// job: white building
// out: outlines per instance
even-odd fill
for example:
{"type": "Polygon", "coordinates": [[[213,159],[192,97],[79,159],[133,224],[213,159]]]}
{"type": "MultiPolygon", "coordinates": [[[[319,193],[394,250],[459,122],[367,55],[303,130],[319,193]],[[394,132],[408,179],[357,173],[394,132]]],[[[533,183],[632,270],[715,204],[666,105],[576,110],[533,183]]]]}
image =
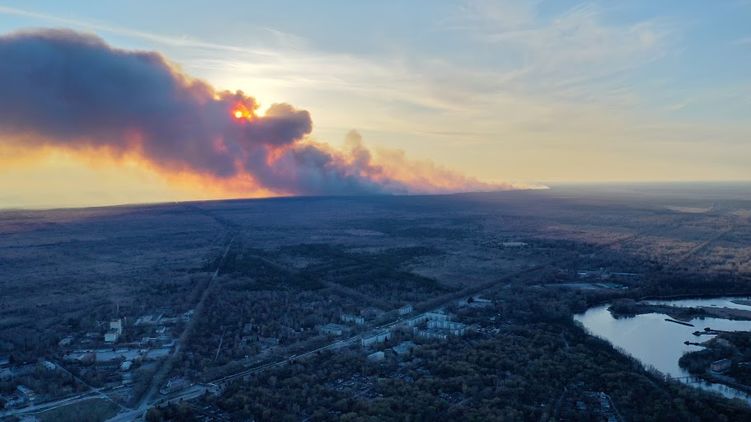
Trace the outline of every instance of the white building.
{"type": "Polygon", "coordinates": [[[414,342],[410,341],[403,341],[403,342],[393,348],[393,350],[397,355],[402,356],[410,354],[412,350],[416,348],[416,344],[414,342]]]}
{"type": "Polygon", "coordinates": [[[429,320],[426,326],[430,329],[438,329],[443,330],[452,335],[459,336],[464,335],[466,329],[466,325],[462,323],[458,322],[451,321],[445,320],[429,320]]]}
{"type": "Polygon", "coordinates": [[[448,333],[443,330],[431,329],[426,330],[419,330],[416,332],[417,336],[424,338],[431,339],[437,339],[444,340],[448,339],[448,333]]]}
{"type": "Polygon", "coordinates": [[[405,315],[410,313],[413,312],[414,309],[412,305],[408,304],[407,304],[398,309],[399,316],[400,315],[405,315]]]}
{"type": "Polygon", "coordinates": [[[104,337],[104,341],[107,343],[114,343],[118,341],[119,337],[119,333],[115,330],[112,330],[105,333],[104,337]]]}
{"type": "Polygon", "coordinates": [[[328,335],[339,336],[343,334],[345,327],[341,325],[337,324],[330,323],[322,326],[319,329],[320,333],[328,335]]]}
{"type": "Polygon", "coordinates": [[[441,311],[435,311],[431,312],[427,312],[425,315],[428,320],[433,321],[445,321],[449,319],[449,317],[445,312],[441,311]]]}
{"type": "Polygon", "coordinates": [[[381,361],[385,359],[385,353],[382,351],[378,351],[376,352],[368,355],[367,358],[370,361],[381,361]]]}
{"type": "Polygon", "coordinates": [[[116,343],[123,332],[123,328],[122,319],[116,319],[109,322],[109,330],[104,336],[104,341],[107,343],[116,343]]]}
{"type": "Polygon", "coordinates": [[[135,323],[136,326],[147,325],[156,325],[159,323],[163,316],[163,314],[157,314],[153,315],[144,315],[138,318],[135,323]]]}
{"type": "Polygon", "coordinates": [[[363,325],[365,324],[365,320],[363,317],[349,314],[342,314],[340,319],[344,322],[349,322],[354,323],[358,325],[363,325]]]}
{"type": "Polygon", "coordinates": [[[386,342],[390,337],[390,332],[386,331],[382,331],[384,332],[379,332],[374,334],[364,335],[361,340],[362,347],[366,347],[374,344],[386,342]]]}
{"type": "Polygon", "coordinates": [[[116,319],[111,321],[110,320],[109,327],[111,331],[116,331],[118,335],[122,335],[123,329],[122,319],[116,319]]]}

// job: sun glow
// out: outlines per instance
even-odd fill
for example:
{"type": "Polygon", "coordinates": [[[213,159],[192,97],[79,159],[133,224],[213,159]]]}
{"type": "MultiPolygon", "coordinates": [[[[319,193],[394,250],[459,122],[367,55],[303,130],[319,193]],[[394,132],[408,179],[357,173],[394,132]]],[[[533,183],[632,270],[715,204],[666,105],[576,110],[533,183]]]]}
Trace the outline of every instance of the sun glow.
{"type": "Polygon", "coordinates": [[[244,115],[243,111],[238,109],[239,110],[235,110],[233,114],[236,119],[240,119],[244,117],[244,115]]]}

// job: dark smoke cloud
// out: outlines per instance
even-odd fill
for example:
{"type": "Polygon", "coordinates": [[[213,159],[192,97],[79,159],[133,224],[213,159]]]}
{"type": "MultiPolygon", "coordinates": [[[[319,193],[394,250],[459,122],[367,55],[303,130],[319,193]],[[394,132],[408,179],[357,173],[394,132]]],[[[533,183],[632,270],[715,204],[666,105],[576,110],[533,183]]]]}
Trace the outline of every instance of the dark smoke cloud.
{"type": "Polygon", "coordinates": [[[187,77],[156,53],[127,51],[110,47],[97,37],[65,30],[44,30],[19,33],[0,37],[0,141],[12,139],[29,147],[52,146],[74,149],[101,149],[114,154],[135,154],[163,171],[184,171],[228,180],[236,176],[250,176],[257,185],[277,193],[294,194],[328,194],[411,191],[409,186],[393,177],[372,162],[369,151],[356,141],[349,154],[303,140],[313,129],[309,113],[286,104],[274,104],[264,116],[255,116],[257,101],[241,92],[217,91],[204,82],[187,77]],[[231,113],[239,108],[249,113],[249,119],[237,120],[231,113]]]}

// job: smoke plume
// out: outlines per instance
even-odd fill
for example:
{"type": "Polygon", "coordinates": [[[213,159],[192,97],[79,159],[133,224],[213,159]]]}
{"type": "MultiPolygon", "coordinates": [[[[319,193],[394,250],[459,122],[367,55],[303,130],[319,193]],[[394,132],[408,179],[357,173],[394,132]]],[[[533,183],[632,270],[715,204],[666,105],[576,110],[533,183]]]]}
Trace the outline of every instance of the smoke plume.
{"type": "Polygon", "coordinates": [[[113,156],[136,157],[158,171],[166,173],[185,173],[207,178],[218,183],[243,180],[251,187],[276,194],[344,194],[437,192],[501,189],[511,186],[485,184],[425,162],[409,162],[402,153],[391,151],[369,152],[356,132],[349,133],[344,151],[306,139],[313,129],[310,114],[287,104],[273,104],[263,116],[257,114],[258,105],[255,99],[241,92],[218,91],[203,81],[189,78],[157,53],[114,49],[97,37],[66,30],[44,30],[18,33],[0,37],[0,143],[20,143],[23,148],[50,147],[113,156]]]}

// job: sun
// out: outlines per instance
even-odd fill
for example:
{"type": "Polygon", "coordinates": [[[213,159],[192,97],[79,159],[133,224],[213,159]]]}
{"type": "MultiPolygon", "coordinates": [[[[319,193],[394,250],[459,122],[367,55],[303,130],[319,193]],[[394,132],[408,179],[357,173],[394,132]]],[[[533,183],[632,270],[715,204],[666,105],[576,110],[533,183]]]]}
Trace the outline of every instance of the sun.
{"type": "Polygon", "coordinates": [[[236,119],[240,119],[243,118],[244,114],[241,110],[235,110],[233,114],[236,119]]]}

